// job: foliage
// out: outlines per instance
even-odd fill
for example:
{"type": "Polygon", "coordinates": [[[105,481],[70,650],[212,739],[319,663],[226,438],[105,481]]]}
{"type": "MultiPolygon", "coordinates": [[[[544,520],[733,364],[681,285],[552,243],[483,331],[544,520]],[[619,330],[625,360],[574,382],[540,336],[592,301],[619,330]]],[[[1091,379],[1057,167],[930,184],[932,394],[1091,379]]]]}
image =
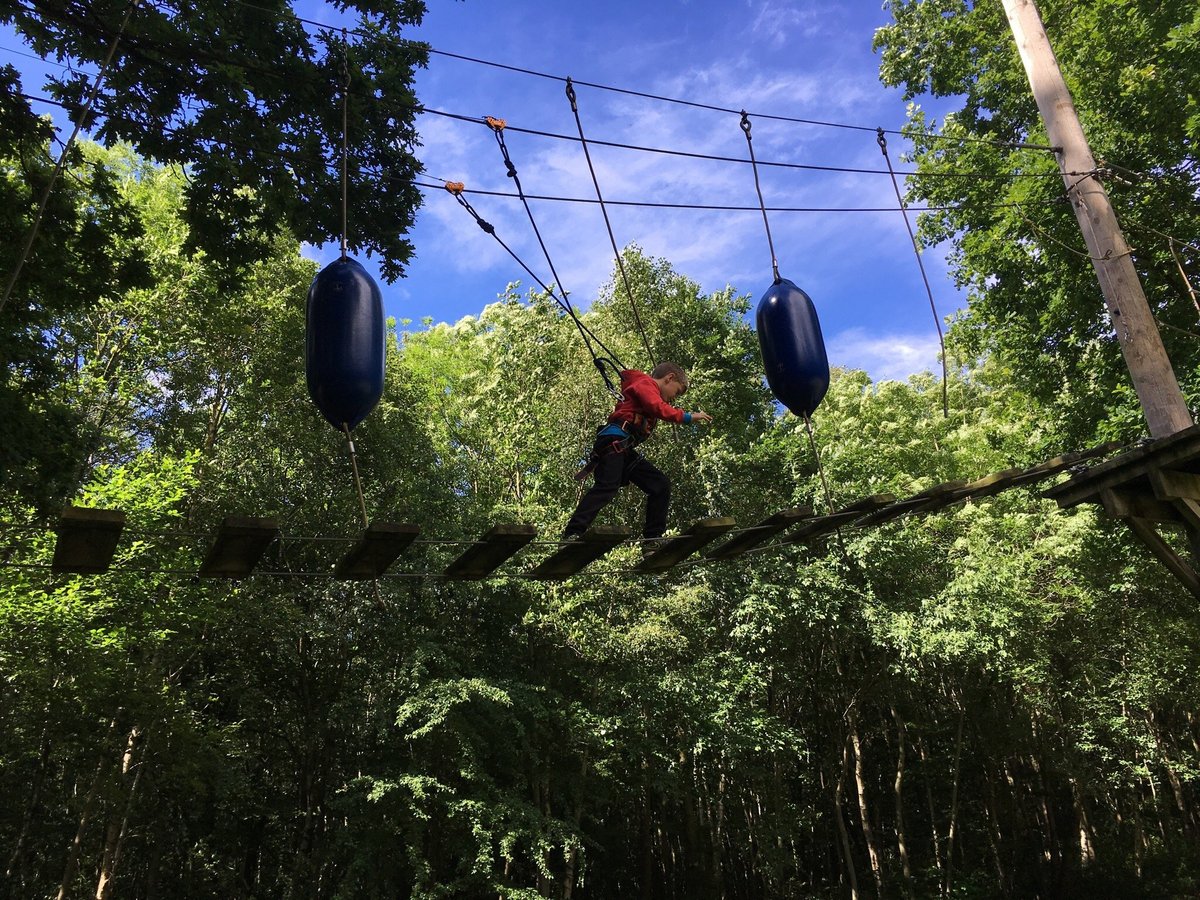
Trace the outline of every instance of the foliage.
{"type": "MultiPolygon", "coordinates": [[[[965,360],[991,355],[998,376],[1038,398],[1052,414],[1054,430],[1073,441],[1138,435],[1142,428],[1137,403],[1052,153],[1021,146],[1049,144],[1000,3],[965,0],[897,0],[888,4],[896,21],[876,32],[883,83],[901,87],[909,100],[928,94],[962,106],[944,117],[939,129],[917,104],[911,107],[909,132],[915,137],[917,174],[908,180],[909,198],[948,208],[921,214],[921,234],[927,245],[950,239],[955,279],[968,290],[969,306],[952,328],[951,341],[965,360]]],[[[1085,5],[1045,0],[1038,5],[1114,207],[1134,252],[1134,260],[1186,396],[1194,403],[1198,388],[1195,326],[1199,312],[1190,298],[1185,276],[1195,283],[1200,241],[1200,214],[1195,201],[1198,187],[1196,98],[1200,95],[1200,58],[1194,52],[1197,27],[1194,3],[1109,0],[1085,5]]]]}
{"type": "MultiPolygon", "coordinates": [[[[329,28],[311,34],[288,2],[154,4],[57,0],[32,4],[0,2],[0,22],[11,23],[38,55],[73,63],[44,88],[75,122],[81,121],[94,81],[90,69],[99,69],[116,46],[91,112],[98,122],[95,138],[106,143],[129,141],[144,157],[188,168],[185,194],[189,244],[235,269],[247,259],[270,256],[272,241],[281,231],[316,245],[338,239],[341,202],[342,95],[348,94],[347,122],[352,248],[380,255],[383,274],[389,281],[401,276],[412,249],[405,237],[421,199],[411,180],[420,167],[414,156],[416,100],[410,88],[415,68],[426,63],[425,45],[401,37],[402,29],[419,23],[426,6],[419,0],[341,3],[340,10],[359,15],[352,39],[329,28]]],[[[4,78],[14,90],[0,94],[0,117],[22,132],[40,131],[21,94],[15,71],[7,67],[4,78]]]]}
{"type": "MultiPolygon", "coordinates": [[[[304,293],[316,267],[281,237],[233,290],[209,256],[189,250],[185,177],[117,149],[84,153],[110,175],[113,199],[136,225],[147,279],[116,281],[97,302],[62,311],[51,352],[78,365],[47,365],[48,386],[25,382],[33,397],[73,397],[82,434],[62,451],[77,477],[52,499],[125,510],[129,520],[111,571],[94,577],[52,573],[49,520],[17,480],[5,483],[0,608],[0,824],[9,896],[256,897],[835,897],[871,889],[914,896],[1178,896],[1194,892],[1200,618],[1174,581],[1121,532],[1088,511],[1064,513],[1026,490],[718,563],[682,566],[663,576],[629,576],[635,550],[620,547],[581,576],[551,584],[520,577],[562,527],[580,490],[572,476],[610,402],[574,330],[548,298],[513,285],[476,317],[392,334],[383,401],[355,433],[366,506],[373,520],[419,523],[422,537],[374,584],[329,577],[362,528],[345,444],[307,401],[302,364],[304,293]],[[244,581],[194,578],[215,528],[227,515],[273,516],[284,533],[244,581]],[[460,582],[436,574],[497,521],[536,524],[541,538],[492,579],[460,582]]],[[[673,477],[672,527],[720,513],[749,525],[781,508],[826,503],[806,429],[778,412],[761,382],[747,298],[729,290],[708,294],[668,264],[630,248],[624,260],[655,356],[680,361],[694,376],[687,403],[715,414],[712,429],[662,429],[644,449],[673,477]]],[[[941,415],[941,385],[930,375],[874,384],[863,372],[838,371],[814,421],[834,504],[885,491],[898,495],[1039,460],[1072,446],[995,356],[949,383],[950,416],[941,415]]],[[[586,311],[586,322],[626,363],[646,365],[625,285],[613,283],[586,311]]],[[[635,525],[642,511],[635,495],[605,509],[603,522],[635,525]]]]}

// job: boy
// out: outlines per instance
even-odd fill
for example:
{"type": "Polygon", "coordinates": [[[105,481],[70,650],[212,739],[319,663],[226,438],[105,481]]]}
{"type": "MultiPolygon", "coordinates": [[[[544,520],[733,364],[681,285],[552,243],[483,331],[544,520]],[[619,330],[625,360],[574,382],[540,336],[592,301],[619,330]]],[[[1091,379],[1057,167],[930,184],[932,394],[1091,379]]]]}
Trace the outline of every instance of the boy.
{"type": "Polygon", "coordinates": [[[680,366],[672,362],[662,362],[648,374],[637,370],[621,370],[622,398],[603,427],[598,430],[590,459],[578,478],[594,471],[594,485],[581,499],[564,532],[563,541],[577,540],[592,523],[599,511],[615,497],[622,485],[632,482],[647,494],[643,552],[647,554],[657,548],[665,531],[670,497],[670,482],[667,476],[633,448],[648,439],[659,419],[677,423],[712,422],[711,414],[701,411],[689,413],[671,405],[671,401],[685,394],[689,385],[687,375],[680,366]]]}

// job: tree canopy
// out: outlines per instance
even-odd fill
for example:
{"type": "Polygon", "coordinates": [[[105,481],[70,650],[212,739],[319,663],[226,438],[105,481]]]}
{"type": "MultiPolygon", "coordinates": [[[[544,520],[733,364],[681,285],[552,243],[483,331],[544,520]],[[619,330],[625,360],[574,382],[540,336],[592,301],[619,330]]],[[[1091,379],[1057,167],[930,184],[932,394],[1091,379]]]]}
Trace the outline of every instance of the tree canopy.
{"type": "MultiPolygon", "coordinates": [[[[416,100],[411,88],[414,69],[426,63],[426,46],[403,35],[404,29],[419,23],[426,7],[420,0],[339,3],[340,10],[358,20],[345,32],[305,24],[286,1],[185,3],[67,2],[0,3],[0,22],[11,23],[39,55],[71,64],[45,87],[53,101],[63,106],[74,123],[81,119],[98,69],[115,47],[91,113],[98,141],[128,141],[146,158],[187,168],[185,196],[189,244],[231,265],[264,255],[281,229],[302,241],[319,245],[339,238],[341,225],[342,96],[348,95],[346,132],[349,164],[350,248],[378,255],[385,279],[400,277],[413,248],[405,237],[421,199],[411,180],[421,167],[414,156],[416,100]]],[[[13,67],[3,69],[7,89],[0,96],[0,117],[18,139],[17,151],[27,160],[41,153],[45,136],[20,91],[37,94],[42,85],[23,87],[13,67]]]]}
{"type": "MultiPolygon", "coordinates": [[[[952,330],[952,342],[965,360],[991,354],[1009,377],[1046,403],[1063,432],[1081,438],[1136,434],[1140,428],[1136,401],[1051,152],[1017,146],[1048,143],[1000,3],[959,0],[899,0],[888,5],[896,21],[876,32],[883,83],[901,87],[910,101],[929,95],[961,106],[936,125],[915,105],[911,117],[918,174],[909,181],[909,198],[950,208],[921,215],[921,234],[928,243],[950,240],[955,279],[968,290],[969,305],[952,330]]],[[[1195,149],[1200,138],[1200,56],[1195,52],[1200,28],[1193,3],[1110,0],[1085,5],[1045,0],[1038,5],[1121,225],[1125,229],[1149,301],[1189,404],[1196,403],[1198,352],[1194,290],[1200,258],[1200,170],[1195,149]]]]}

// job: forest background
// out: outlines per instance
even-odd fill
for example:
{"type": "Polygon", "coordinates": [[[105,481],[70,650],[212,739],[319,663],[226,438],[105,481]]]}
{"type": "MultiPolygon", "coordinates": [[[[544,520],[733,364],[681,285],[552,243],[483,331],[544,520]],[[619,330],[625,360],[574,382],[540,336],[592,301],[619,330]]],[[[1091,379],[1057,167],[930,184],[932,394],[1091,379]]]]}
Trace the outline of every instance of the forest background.
{"type": "MultiPolygon", "coordinates": [[[[316,267],[298,251],[325,228],[309,212],[338,195],[320,146],[303,144],[303,97],[340,80],[336,33],[306,55],[299,34],[238,30],[238,5],[195,3],[186,14],[156,5],[132,32],[101,104],[145,92],[147,113],[71,153],[26,267],[0,313],[3,553],[0,575],[0,835],[8,896],[111,897],[1177,897],[1197,892],[1200,624],[1194,601],[1120,529],[1087,509],[1064,513],[1028,490],[738,561],[631,579],[632,547],[559,586],[505,576],[474,585],[403,574],[435,570],[495,522],[527,522],[554,536],[577,497],[572,473],[609,403],[570,325],[547,297],[512,286],[478,315],[417,331],[395,330],[383,400],[357,433],[367,506],[374,519],[421,523],[424,539],[391,577],[363,586],[300,573],[327,569],[345,545],[312,537],[356,534],[359,511],[342,444],[307,400],[302,359],[305,293],[316,267]],[[65,502],[125,510],[130,525],[111,573],[84,578],[51,575],[52,522],[65,502]],[[287,536],[267,558],[277,575],[220,584],[192,578],[206,536],[225,515],[275,515],[287,536]],[[290,78],[253,84],[272,112],[249,108],[229,84],[255,82],[255,60],[295,59],[290,78]],[[188,69],[173,50],[200,36],[212,52],[188,69]],[[162,126],[190,103],[207,104],[188,130],[162,126]]],[[[908,197],[950,207],[921,219],[924,241],[952,240],[954,273],[971,300],[950,331],[949,416],[935,376],[873,384],[863,372],[837,371],[816,425],[836,501],[982,474],[1110,439],[1135,441],[1145,429],[1051,156],[1010,144],[1045,141],[999,3],[899,2],[878,38],[883,82],[962,101],[933,139],[915,106],[916,166],[908,197]],[[996,186],[938,175],[960,169],[1046,173],[996,186]]],[[[1197,310],[1188,279],[1200,258],[1200,12],[1184,2],[1046,0],[1043,12],[1189,402],[1200,392],[1197,310]]],[[[675,478],[674,523],[720,513],[749,523],[776,509],[823,500],[804,429],[779,413],[764,385],[745,292],[705,292],[669,262],[628,247],[623,258],[658,356],[683,361],[695,377],[688,404],[713,412],[720,427],[658,437],[650,452],[675,478]]],[[[16,72],[4,70],[0,221],[6,235],[26,235],[53,164],[49,131],[21,99],[16,72]]],[[[0,11],[41,49],[101,57],[126,7],[4,4],[0,11]]],[[[420,19],[420,4],[371,3],[358,89],[382,100],[402,98],[421,53],[397,59],[388,30],[420,19]]],[[[409,103],[354,108],[365,144],[354,151],[402,179],[416,172],[409,103]]],[[[585,321],[623,356],[638,358],[633,308],[618,281],[593,300],[585,321]]],[[[359,210],[379,253],[402,265],[416,196],[397,192],[389,205],[359,210]]],[[[608,522],[636,522],[636,496],[606,511],[608,522]]],[[[79,112],[85,90],[68,78],[61,96],[79,112]]],[[[0,255],[11,272],[21,241],[4,240],[0,255]]]]}

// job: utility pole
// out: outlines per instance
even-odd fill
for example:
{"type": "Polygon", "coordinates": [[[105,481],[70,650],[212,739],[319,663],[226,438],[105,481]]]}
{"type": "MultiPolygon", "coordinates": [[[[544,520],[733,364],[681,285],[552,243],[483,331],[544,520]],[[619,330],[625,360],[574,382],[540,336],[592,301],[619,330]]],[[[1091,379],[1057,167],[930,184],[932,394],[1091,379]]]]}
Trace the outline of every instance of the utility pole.
{"type": "Polygon", "coordinates": [[[1096,173],[1096,165],[1034,0],[1002,0],[1038,107],[1056,156],[1130,374],[1153,438],[1161,438],[1192,426],[1192,420],[1159,334],[1126,243],[1105,190],[1096,173]]]}

